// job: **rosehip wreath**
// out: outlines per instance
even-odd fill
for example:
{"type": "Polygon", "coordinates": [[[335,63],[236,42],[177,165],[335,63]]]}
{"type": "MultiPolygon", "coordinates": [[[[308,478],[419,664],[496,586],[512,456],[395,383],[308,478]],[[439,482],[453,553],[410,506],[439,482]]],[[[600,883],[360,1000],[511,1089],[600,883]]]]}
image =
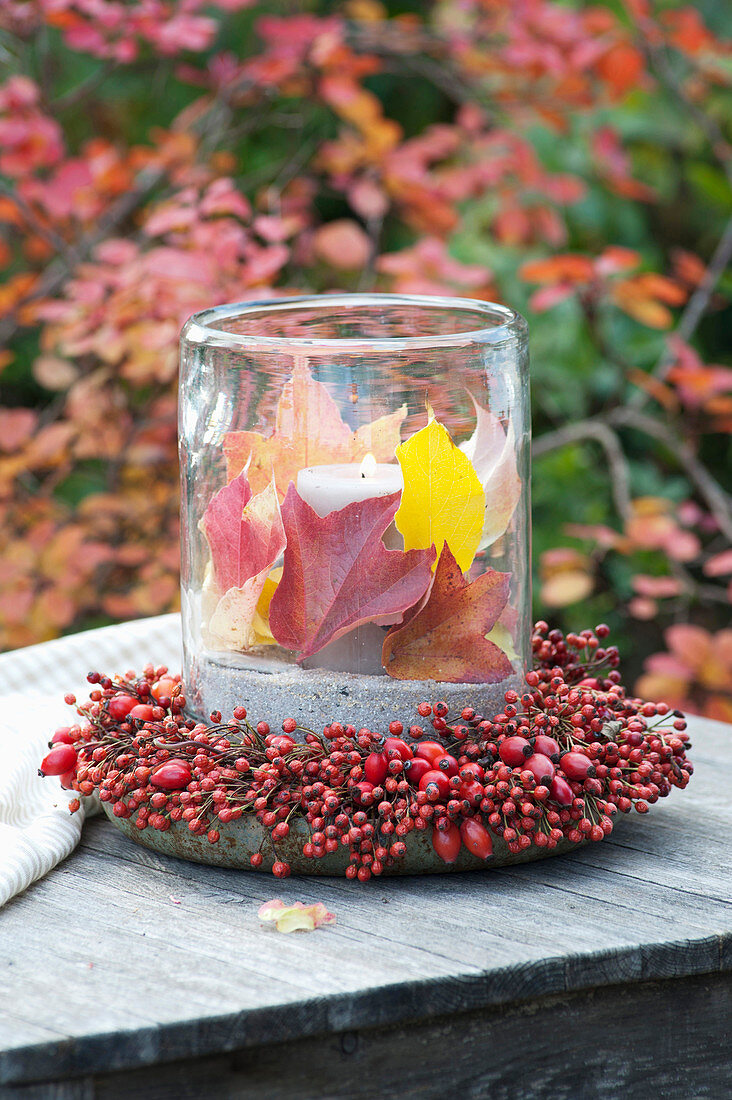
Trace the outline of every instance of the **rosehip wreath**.
{"type": "MultiPolygon", "coordinates": [[[[93,687],[89,701],[76,707],[82,721],[56,731],[39,774],[60,775],[63,787],[87,796],[96,793],[117,818],[130,819],[137,829],[166,831],[179,822],[215,846],[228,825],[245,815],[254,815],[276,848],[288,837],[294,817],[303,820],[309,833],[301,854],[314,862],[347,847],[346,877],[365,881],[391,867],[407,853],[406,839],[413,830],[431,830],[432,847],[442,860],[453,864],[463,846],[478,859],[491,859],[494,835],[502,838],[510,854],[602,839],[611,832],[616,811],[646,813],[650,804],[687,784],[694,768],[685,755],[690,746],[683,715],[667,706],[628,697],[620,682],[618,648],[603,644],[610,630],[604,625],[567,636],[539,621],[533,633],[534,669],[526,675],[526,693],[506,692],[504,711],[488,719],[468,707],[451,717],[445,703],[420,703],[417,713],[433,730],[391,722],[388,735],[333,723],[318,734],[287,718],[278,734],[264,721],[251,723],[243,706],[235,708],[231,722],[214,712],[209,726],[186,716],[181,678],[149,663],[139,678],[132,673],[115,680],[94,671],[87,676],[93,687]]],[[[286,859],[276,857],[271,870],[280,878],[291,873],[286,859]]],[[[250,855],[253,868],[264,864],[261,850],[250,855]]],[[[74,813],[81,803],[75,797],[68,806],[74,813]]]]}

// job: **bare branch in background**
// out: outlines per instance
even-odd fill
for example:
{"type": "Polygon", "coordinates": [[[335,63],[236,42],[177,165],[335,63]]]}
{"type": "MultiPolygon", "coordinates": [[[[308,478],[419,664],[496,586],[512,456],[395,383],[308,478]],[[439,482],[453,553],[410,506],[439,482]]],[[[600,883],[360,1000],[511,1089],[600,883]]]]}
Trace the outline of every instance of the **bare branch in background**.
{"type": "Polygon", "coordinates": [[[570,424],[551,432],[545,433],[534,440],[531,457],[536,458],[570,444],[593,440],[603,448],[608,461],[612,494],[618,514],[625,522],[631,515],[631,500],[629,472],[627,462],[617,435],[607,424],[597,420],[585,420],[574,424],[570,424]]]}

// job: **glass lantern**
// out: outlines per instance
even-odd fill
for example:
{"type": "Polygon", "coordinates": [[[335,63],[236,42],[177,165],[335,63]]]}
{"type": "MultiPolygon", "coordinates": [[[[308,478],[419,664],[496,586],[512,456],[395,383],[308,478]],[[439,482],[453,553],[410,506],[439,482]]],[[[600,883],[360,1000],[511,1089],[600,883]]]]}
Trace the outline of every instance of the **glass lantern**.
{"type": "Polygon", "coordinates": [[[246,706],[250,722],[266,721],[276,731],[287,717],[316,732],[333,723],[384,732],[391,721],[420,725],[419,703],[445,701],[452,713],[468,706],[489,715],[501,709],[505,690],[520,685],[529,660],[530,580],[529,418],[527,328],[523,318],[507,307],[477,300],[373,294],[342,294],[241,303],[214,308],[192,316],[182,332],[179,429],[182,494],[182,613],[188,707],[205,719],[213,708],[229,717],[236,705],[246,706]]]}

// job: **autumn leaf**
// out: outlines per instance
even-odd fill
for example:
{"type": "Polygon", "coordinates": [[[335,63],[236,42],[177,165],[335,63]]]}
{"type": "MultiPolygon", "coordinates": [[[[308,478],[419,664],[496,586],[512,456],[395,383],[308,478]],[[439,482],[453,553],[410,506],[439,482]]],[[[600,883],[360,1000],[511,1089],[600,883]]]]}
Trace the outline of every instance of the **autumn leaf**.
{"type": "Polygon", "coordinates": [[[388,674],[396,679],[433,680],[442,682],[495,683],[512,674],[512,666],[505,653],[486,636],[494,627],[506,604],[509,592],[510,574],[489,570],[471,583],[466,581],[449,545],[444,544],[427,602],[402,624],[391,629],[384,640],[382,663],[388,674]]]}
{"type": "Polygon", "coordinates": [[[288,933],[295,931],[310,931],[323,925],[333,924],[337,921],[335,915],[329,912],[323,903],[317,903],[306,906],[299,901],[287,906],[281,899],[274,899],[261,905],[258,911],[259,920],[263,922],[275,922],[277,932],[288,933]]]}
{"type": "Polygon", "coordinates": [[[402,614],[420,600],[429,585],[434,554],[430,548],[406,552],[386,550],[381,538],[393,519],[399,502],[399,492],[350,504],[321,518],[299,495],[292,484],[281,507],[287,541],[283,574],[269,608],[270,629],[278,642],[304,659],[347,632],[364,623],[402,614]]]}
{"type": "Polygon", "coordinates": [[[284,497],[290,482],[295,482],[299,471],[310,466],[359,461],[370,451],[378,461],[391,461],[400,439],[400,428],[407,411],[405,406],[353,431],[342,419],[337,405],[323,384],[314,379],[308,367],[300,362],[284,386],[278,402],[273,433],[268,438],[255,431],[236,431],[227,433],[223,445],[227,466],[227,479],[232,480],[248,465],[248,477],[254,491],[261,491],[274,475],[280,499],[284,497]]]}
{"type": "Polygon", "coordinates": [[[262,492],[253,496],[246,475],[242,473],[212,497],[200,524],[211,552],[211,569],[204,582],[203,607],[207,644],[228,649],[241,650],[268,641],[259,634],[254,622],[259,602],[273,565],[285,547],[285,535],[274,485],[270,482],[262,492]]]}
{"type": "Polygon", "coordinates": [[[460,445],[460,449],[471,462],[483,487],[486,503],[485,517],[479,547],[485,549],[498,539],[507,529],[520,498],[521,492],[521,480],[517,471],[515,451],[515,435],[512,421],[505,431],[499,419],[481,406],[473,399],[477,418],[476,429],[469,440],[460,445]]]}
{"type": "Polygon", "coordinates": [[[395,520],[397,528],[404,538],[405,549],[427,548],[434,545],[439,556],[446,541],[462,571],[467,572],[474,559],[483,529],[485,509],[485,494],[470,459],[456,447],[446,428],[431,416],[428,424],[395,450],[402,469],[405,486],[395,520]]]}
{"type": "Polygon", "coordinates": [[[257,604],[252,624],[253,630],[255,631],[257,644],[276,644],[276,640],[271,632],[269,624],[269,611],[272,599],[282,576],[283,568],[279,566],[272,569],[266,579],[257,604]]]}

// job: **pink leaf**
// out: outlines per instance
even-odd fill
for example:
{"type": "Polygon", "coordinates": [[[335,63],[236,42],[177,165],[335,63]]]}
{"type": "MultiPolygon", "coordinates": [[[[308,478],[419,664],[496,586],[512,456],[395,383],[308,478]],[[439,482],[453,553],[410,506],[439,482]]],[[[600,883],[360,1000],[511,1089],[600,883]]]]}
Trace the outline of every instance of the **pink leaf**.
{"type": "Polygon", "coordinates": [[[200,526],[210,546],[215,583],[220,593],[241,586],[261,571],[270,567],[284,548],[285,537],[274,488],[270,485],[254,497],[244,471],[216,494],[209,503],[200,526]]]}
{"type": "Polygon", "coordinates": [[[497,540],[507,529],[519,500],[521,492],[521,480],[518,474],[515,453],[515,437],[512,422],[505,431],[500,420],[489,411],[478,404],[473,398],[477,418],[476,429],[469,440],[459,446],[472,463],[486,495],[486,512],[479,548],[483,550],[497,540]]]}
{"type": "Polygon", "coordinates": [[[389,551],[380,539],[393,519],[399,503],[400,493],[353,503],[322,518],[305,503],[291,483],[282,506],[282,516],[287,539],[283,576],[270,604],[270,629],[280,644],[306,658],[348,631],[364,623],[404,612],[418,602],[424,594],[430,581],[434,550],[389,551]]]}

